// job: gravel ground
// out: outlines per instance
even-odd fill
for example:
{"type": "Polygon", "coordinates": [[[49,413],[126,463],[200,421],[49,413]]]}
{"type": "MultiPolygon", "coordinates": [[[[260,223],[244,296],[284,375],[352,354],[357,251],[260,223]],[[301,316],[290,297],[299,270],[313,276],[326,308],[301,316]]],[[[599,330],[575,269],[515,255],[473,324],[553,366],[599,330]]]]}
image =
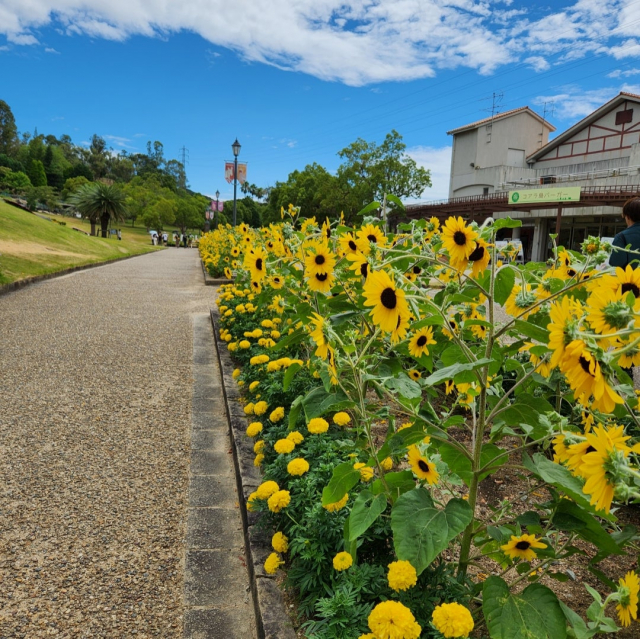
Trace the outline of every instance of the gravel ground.
{"type": "Polygon", "coordinates": [[[0,638],[182,637],[184,548],[192,379],[192,314],[208,311],[216,289],[204,286],[197,251],[169,250],[58,278],[0,297],[0,638]]]}

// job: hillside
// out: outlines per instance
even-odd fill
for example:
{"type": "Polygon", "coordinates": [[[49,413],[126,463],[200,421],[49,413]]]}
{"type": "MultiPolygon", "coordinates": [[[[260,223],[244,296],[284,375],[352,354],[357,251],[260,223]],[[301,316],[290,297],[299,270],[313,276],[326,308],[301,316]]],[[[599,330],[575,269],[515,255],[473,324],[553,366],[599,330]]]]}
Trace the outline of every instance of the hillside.
{"type": "Polygon", "coordinates": [[[122,257],[159,250],[151,246],[149,236],[143,228],[134,228],[122,226],[122,240],[91,237],[75,230],[72,227],[88,231],[90,226],[82,220],[46,214],[42,216],[66,222],[66,226],[51,221],[12,206],[0,200],[0,285],[37,275],[45,274],[76,266],[108,261],[122,257]]]}

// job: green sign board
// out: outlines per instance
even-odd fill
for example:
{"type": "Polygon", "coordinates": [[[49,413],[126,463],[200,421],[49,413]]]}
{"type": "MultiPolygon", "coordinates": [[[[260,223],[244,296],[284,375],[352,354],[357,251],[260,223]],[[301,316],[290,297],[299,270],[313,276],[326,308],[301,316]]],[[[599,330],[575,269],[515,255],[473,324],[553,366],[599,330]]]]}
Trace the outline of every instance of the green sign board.
{"type": "Polygon", "coordinates": [[[553,188],[510,191],[508,195],[508,200],[509,204],[548,203],[571,201],[580,201],[580,197],[581,187],[566,187],[564,188],[553,188]]]}

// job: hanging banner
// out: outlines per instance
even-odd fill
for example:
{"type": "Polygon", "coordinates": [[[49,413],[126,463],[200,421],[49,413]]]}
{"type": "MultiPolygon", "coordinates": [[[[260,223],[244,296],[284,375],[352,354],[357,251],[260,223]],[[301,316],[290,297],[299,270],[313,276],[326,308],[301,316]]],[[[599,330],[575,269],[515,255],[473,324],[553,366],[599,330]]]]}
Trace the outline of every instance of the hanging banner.
{"type": "Polygon", "coordinates": [[[225,165],[225,180],[229,183],[230,183],[234,181],[234,163],[232,162],[226,162],[225,165]]]}
{"type": "Polygon", "coordinates": [[[242,184],[246,183],[247,177],[247,165],[243,163],[243,164],[238,163],[238,181],[242,184]]]}
{"type": "Polygon", "coordinates": [[[210,208],[212,211],[216,211],[222,212],[223,210],[223,203],[222,201],[218,201],[212,200],[211,203],[210,208]]]}

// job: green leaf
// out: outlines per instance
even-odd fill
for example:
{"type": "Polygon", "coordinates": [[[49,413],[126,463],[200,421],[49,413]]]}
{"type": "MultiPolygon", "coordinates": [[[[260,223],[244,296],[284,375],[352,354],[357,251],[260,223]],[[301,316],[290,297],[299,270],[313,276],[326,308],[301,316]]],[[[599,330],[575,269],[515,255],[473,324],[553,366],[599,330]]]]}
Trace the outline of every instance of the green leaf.
{"type": "Polygon", "coordinates": [[[514,220],[508,217],[505,218],[502,218],[495,220],[492,227],[495,231],[499,230],[503,228],[518,228],[522,226],[522,220],[514,220]]]}
{"type": "Polygon", "coordinates": [[[286,372],[283,378],[283,390],[287,391],[297,371],[303,367],[299,363],[295,362],[288,367],[286,372]]]}
{"type": "Polygon", "coordinates": [[[575,502],[591,513],[595,512],[600,517],[614,521],[616,520],[612,515],[608,515],[603,511],[597,511],[590,505],[588,497],[582,491],[582,484],[579,479],[573,476],[568,469],[547,459],[544,455],[537,453],[531,458],[523,456],[523,465],[528,468],[531,472],[568,495],[575,502]]]}
{"type": "MultiPolygon", "coordinates": [[[[421,441],[426,435],[423,424],[420,421],[411,426],[400,430],[391,434],[387,440],[375,455],[379,461],[389,456],[397,455],[405,452],[406,448],[410,445],[421,441]]],[[[373,459],[368,464],[374,464],[373,459]]]]}
{"type": "MultiPolygon", "coordinates": [[[[386,484],[389,489],[392,502],[394,502],[403,494],[415,488],[416,484],[411,470],[405,470],[403,471],[386,473],[384,477],[386,484]]],[[[381,479],[376,479],[371,486],[372,493],[378,495],[386,491],[385,485],[381,479]]]]}
{"type": "Polygon", "coordinates": [[[293,333],[279,340],[270,350],[272,352],[277,352],[283,350],[292,346],[300,343],[308,337],[308,333],[304,331],[300,330],[293,333]]]}
{"type": "Polygon", "coordinates": [[[399,207],[404,210],[404,205],[400,199],[396,196],[392,194],[387,193],[386,196],[387,201],[393,202],[395,204],[399,207]]]}
{"type": "Polygon", "coordinates": [[[513,269],[509,267],[502,267],[496,276],[494,287],[494,296],[497,303],[503,306],[510,294],[514,286],[515,280],[515,274],[513,269]]]}
{"type": "Polygon", "coordinates": [[[383,493],[376,496],[368,490],[363,490],[358,496],[353,505],[349,519],[349,529],[347,541],[354,541],[366,531],[386,509],[387,503],[386,497],[383,493]]]}
{"type": "MultiPolygon", "coordinates": [[[[442,460],[448,465],[450,470],[456,474],[469,486],[472,478],[472,466],[470,457],[466,455],[458,448],[446,442],[440,442],[438,447],[442,460]]],[[[480,462],[482,468],[490,464],[493,459],[506,451],[493,444],[486,443],[482,446],[480,462]]],[[[482,480],[497,470],[497,468],[489,472],[482,473],[478,479],[482,480]]],[[[508,461],[508,456],[504,455],[496,465],[500,466],[508,461]]]]}
{"type": "Polygon", "coordinates": [[[396,392],[406,399],[414,399],[422,397],[422,390],[419,384],[410,378],[406,374],[402,374],[397,377],[387,379],[384,383],[385,387],[396,392]]]}
{"type": "Polygon", "coordinates": [[[363,216],[365,215],[371,211],[379,209],[381,207],[381,203],[376,201],[373,201],[358,212],[357,216],[363,216]]]}
{"type": "Polygon", "coordinates": [[[328,485],[323,489],[322,498],[322,505],[334,503],[342,499],[347,492],[360,481],[360,472],[353,468],[353,462],[349,461],[338,465],[334,468],[332,477],[328,485]]]}
{"type": "Polygon", "coordinates": [[[499,577],[493,576],[484,581],[483,588],[483,611],[491,639],[566,639],[566,619],[556,595],[548,588],[539,584],[531,584],[520,595],[511,595],[507,584],[499,577]]]}
{"type": "Polygon", "coordinates": [[[516,320],[514,324],[515,329],[525,336],[545,344],[549,343],[549,331],[545,328],[536,325],[530,322],[521,320],[516,320]]]}
{"type": "Polygon", "coordinates": [[[302,402],[304,398],[301,394],[292,402],[289,413],[289,423],[288,430],[292,431],[296,428],[297,421],[302,409],[302,402]]]}
{"type": "Polygon", "coordinates": [[[396,553],[399,559],[410,561],[419,575],[448,546],[449,542],[462,532],[471,521],[473,516],[472,509],[466,501],[457,498],[449,501],[444,509],[437,509],[426,488],[418,488],[400,496],[394,505],[391,514],[391,522],[396,553]]]}
{"type": "Polygon", "coordinates": [[[330,410],[339,410],[351,407],[355,404],[341,391],[334,393],[327,393],[323,387],[317,387],[308,393],[302,401],[306,418],[309,420],[323,415],[330,410]]]}
{"type": "Polygon", "coordinates": [[[424,380],[424,385],[431,386],[455,377],[459,373],[465,371],[471,371],[493,362],[493,360],[488,358],[483,358],[474,362],[468,363],[457,363],[438,370],[424,380]]]}

